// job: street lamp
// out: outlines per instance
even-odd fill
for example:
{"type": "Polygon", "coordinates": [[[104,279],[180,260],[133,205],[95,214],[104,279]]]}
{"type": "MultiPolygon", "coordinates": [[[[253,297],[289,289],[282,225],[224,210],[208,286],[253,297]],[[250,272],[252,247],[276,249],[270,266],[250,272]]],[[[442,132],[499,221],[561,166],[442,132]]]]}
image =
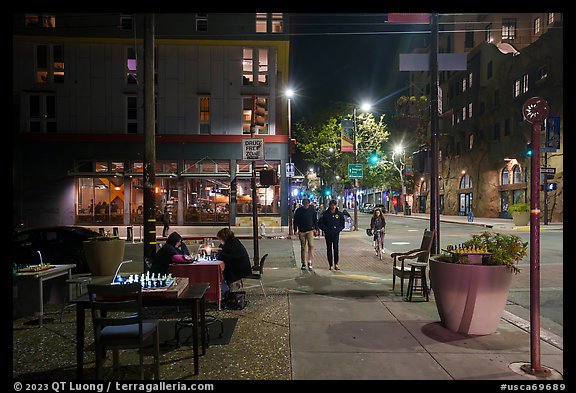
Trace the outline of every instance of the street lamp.
{"type": "MultiPolygon", "coordinates": [[[[289,230],[289,236],[292,236],[294,234],[293,221],[292,195],[291,188],[291,176],[288,176],[288,216],[289,224],[288,222],[289,230]]],[[[291,98],[293,97],[294,93],[292,89],[287,89],[285,93],[287,100],[288,110],[287,108],[288,122],[288,143],[290,144],[292,143],[291,136],[291,98]]],[[[293,163],[292,162],[292,156],[291,151],[289,146],[288,152],[289,160],[289,164],[293,163]]],[[[291,175],[291,172],[288,174],[291,175]]]]}
{"type": "Polygon", "coordinates": [[[400,176],[401,184],[401,203],[403,210],[404,215],[408,214],[407,213],[406,208],[406,187],[404,178],[405,160],[405,148],[400,145],[396,145],[394,149],[392,157],[392,161],[394,166],[398,171],[400,176]],[[395,156],[401,154],[403,156],[399,159],[401,166],[400,164],[400,169],[396,164],[395,156]]]}
{"type": "MultiPolygon", "coordinates": [[[[354,231],[359,231],[358,224],[358,188],[359,186],[357,177],[354,180],[354,198],[355,196],[354,205],[354,231]]],[[[356,105],[353,109],[353,118],[354,154],[355,164],[359,163],[358,162],[358,158],[357,135],[357,121],[356,114],[357,110],[356,105]]],[[[360,109],[364,112],[368,112],[371,108],[371,104],[367,103],[362,103],[360,109]]]]}

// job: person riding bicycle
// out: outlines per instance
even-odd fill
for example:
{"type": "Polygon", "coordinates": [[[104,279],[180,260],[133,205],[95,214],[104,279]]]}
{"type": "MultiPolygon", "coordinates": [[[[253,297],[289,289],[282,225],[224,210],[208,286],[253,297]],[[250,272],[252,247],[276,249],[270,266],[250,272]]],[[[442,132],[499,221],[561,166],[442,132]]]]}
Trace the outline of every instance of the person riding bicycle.
{"type": "Polygon", "coordinates": [[[373,245],[375,249],[378,241],[378,232],[380,232],[382,236],[385,230],[386,223],[383,212],[379,207],[374,210],[373,216],[371,217],[370,228],[374,236],[373,241],[373,245]]]}

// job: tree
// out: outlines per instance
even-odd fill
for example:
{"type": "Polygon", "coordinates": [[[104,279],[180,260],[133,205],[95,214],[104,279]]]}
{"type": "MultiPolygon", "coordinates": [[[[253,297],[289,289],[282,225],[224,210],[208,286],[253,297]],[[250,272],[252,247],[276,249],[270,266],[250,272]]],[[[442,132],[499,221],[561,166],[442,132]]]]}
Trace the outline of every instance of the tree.
{"type": "MultiPolygon", "coordinates": [[[[309,126],[302,122],[297,123],[294,132],[298,141],[297,148],[301,153],[303,159],[317,166],[321,173],[320,175],[326,185],[337,183],[336,191],[346,187],[353,187],[354,180],[347,178],[348,164],[355,162],[354,153],[344,153],[340,151],[341,131],[341,120],[346,119],[352,119],[352,113],[344,115],[333,115],[317,125],[309,126]],[[336,182],[336,176],[341,178],[336,182]]],[[[363,183],[367,186],[382,186],[384,182],[382,167],[378,166],[370,170],[367,159],[373,150],[381,157],[385,157],[382,150],[382,143],[388,139],[389,134],[383,114],[377,122],[371,113],[362,113],[357,116],[356,120],[358,155],[358,163],[363,163],[365,168],[363,183]]]]}

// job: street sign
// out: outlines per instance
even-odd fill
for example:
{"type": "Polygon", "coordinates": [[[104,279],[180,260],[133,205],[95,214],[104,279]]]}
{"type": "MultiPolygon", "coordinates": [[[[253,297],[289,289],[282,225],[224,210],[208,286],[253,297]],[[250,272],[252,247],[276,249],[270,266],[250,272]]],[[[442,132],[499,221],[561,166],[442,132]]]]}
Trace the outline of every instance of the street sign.
{"type": "Polygon", "coordinates": [[[540,169],[540,173],[545,174],[543,173],[550,174],[555,174],[556,172],[556,168],[554,167],[541,167],[540,169]]]}
{"type": "Polygon", "coordinates": [[[348,164],[348,178],[351,179],[362,179],[363,177],[363,168],[362,164],[348,164]]]}
{"type": "Polygon", "coordinates": [[[243,138],[242,141],[242,156],[244,160],[264,160],[264,138],[243,138]]]}
{"type": "Polygon", "coordinates": [[[286,177],[294,177],[295,170],[294,167],[294,163],[286,163],[286,177]]]}

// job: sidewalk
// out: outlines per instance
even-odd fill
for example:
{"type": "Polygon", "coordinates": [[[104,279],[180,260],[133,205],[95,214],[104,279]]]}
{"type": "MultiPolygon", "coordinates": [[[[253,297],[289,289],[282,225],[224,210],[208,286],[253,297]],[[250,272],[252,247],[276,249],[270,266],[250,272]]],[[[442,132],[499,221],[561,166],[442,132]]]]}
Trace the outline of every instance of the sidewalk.
{"type": "MultiPolygon", "coordinates": [[[[513,371],[523,362],[530,364],[530,334],[513,323],[502,318],[497,332],[487,336],[469,336],[453,333],[442,327],[435,305],[433,294],[429,302],[404,302],[398,287],[392,292],[391,267],[392,262],[388,253],[383,261],[378,261],[369,250],[355,248],[357,232],[341,236],[340,271],[328,271],[322,242],[315,242],[314,272],[301,271],[296,279],[297,285],[290,289],[290,336],[293,379],[387,379],[410,380],[476,379],[483,380],[533,379],[533,376],[513,371]],[[363,263],[363,271],[356,270],[363,263]]],[[[563,349],[541,340],[541,365],[553,369],[552,377],[559,378],[563,370],[563,349]]],[[[275,273],[267,274],[268,285],[274,285],[275,279],[271,277],[275,273]]],[[[299,255],[299,243],[293,241],[295,255],[299,255]]]]}

